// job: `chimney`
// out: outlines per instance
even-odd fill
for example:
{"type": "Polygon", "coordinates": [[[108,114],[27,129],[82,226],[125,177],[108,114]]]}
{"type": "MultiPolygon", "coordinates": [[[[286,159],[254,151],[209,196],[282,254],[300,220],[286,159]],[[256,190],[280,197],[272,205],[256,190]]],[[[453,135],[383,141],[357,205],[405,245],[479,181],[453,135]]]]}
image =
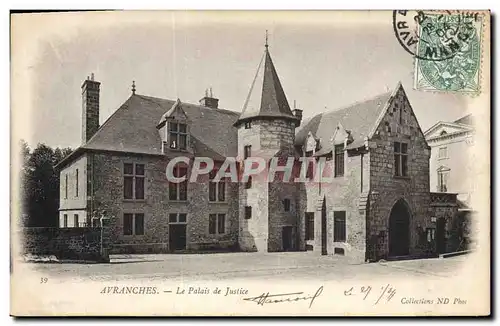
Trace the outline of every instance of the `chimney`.
{"type": "Polygon", "coordinates": [[[300,126],[300,123],[302,119],[302,114],[303,110],[298,109],[294,109],[293,111],[293,115],[299,120],[299,124],[298,122],[297,127],[300,126]]]}
{"type": "Polygon", "coordinates": [[[200,103],[200,105],[211,108],[216,109],[218,108],[218,105],[219,99],[213,97],[212,89],[211,87],[205,91],[205,96],[199,101],[200,103]]]}
{"type": "Polygon", "coordinates": [[[90,79],[89,77],[83,82],[82,87],[82,143],[85,144],[97,131],[99,127],[99,108],[100,86],[100,82],[94,80],[94,74],[92,73],[90,79]]]}

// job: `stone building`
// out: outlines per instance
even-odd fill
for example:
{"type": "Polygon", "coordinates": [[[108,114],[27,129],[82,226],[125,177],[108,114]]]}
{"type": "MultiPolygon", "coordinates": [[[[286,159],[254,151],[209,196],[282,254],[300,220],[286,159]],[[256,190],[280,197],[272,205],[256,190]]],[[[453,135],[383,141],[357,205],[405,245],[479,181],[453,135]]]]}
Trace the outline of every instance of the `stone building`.
{"type": "Polygon", "coordinates": [[[448,211],[446,218],[448,226],[449,240],[445,247],[452,251],[466,249],[470,242],[475,241],[476,233],[472,232],[471,223],[473,219],[474,211],[470,204],[472,196],[475,190],[475,177],[474,140],[475,130],[473,116],[470,114],[451,122],[440,121],[428,129],[425,134],[428,143],[431,147],[430,172],[430,189],[444,196],[448,193],[457,195],[457,215],[448,211]]]}
{"type": "MultiPolygon", "coordinates": [[[[208,91],[198,105],[136,94],[134,84],[131,96],[99,127],[99,82],[90,77],[82,84],[83,104],[83,122],[82,145],[59,164],[61,181],[60,227],[67,227],[93,223],[94,219],[105,214],[108,218],[113,252],[170,252],[178,250],[197,250],[220,249],[266,252],[270,251],[309,250],[313,253],[347,255],[358,261],[370,261],[382,258],[424,254],[428,250],[426,233],[432,233],[434,210],[429,189],[429,165],[430,149],[401,83],[392,91],[342,109],[319,114],[306,121],[302,121],[302,111],[290,108],[267,45],[241,113],[219,108],[218,100],[208,91]],[[211,157],[219,167],[227,158],[235,158],[240,168],[254,157],[261,157],[270,165],[272,158],[291,159],[295,167],[302,160],[317,162],[306,169],[306,182],[268,181],[261,174],[241,182],[214,181],[212,173],[202,176],[195,182],[172,183],[167,181],[165,171],[168,162],[177,156],[211,157]]],[[[174,171],[175,176],[188,175],[190,166],[177,165],[174,171]]]]}

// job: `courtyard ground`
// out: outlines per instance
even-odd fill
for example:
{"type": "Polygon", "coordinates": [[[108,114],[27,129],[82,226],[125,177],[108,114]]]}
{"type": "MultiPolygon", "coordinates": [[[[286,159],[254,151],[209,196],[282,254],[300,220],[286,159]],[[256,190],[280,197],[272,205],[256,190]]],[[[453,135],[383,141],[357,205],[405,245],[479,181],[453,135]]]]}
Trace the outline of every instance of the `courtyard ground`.
{"type": "Polygon", "coordinates": [[[22,267],[26,267],[55,279],[65,281],[69,279],[76,280],[114,281],[136,279],[163,280],[194,280],[259,280],[263,279],[271,281],[286,278],[291,278],[303,280],[343,280],[364,278],[369,279],[379,277],[425,277],[446,278],[459,273],[463,262],[469,256],[465,255],[449,258],[441,258],[371,263],[355,263],[347,257],[339,256],[320,256],[307,252],[290,252],[286,253],[234,253],[212,254],[178,254],[138,255],[111,255],[111,263],[103,264],[30,263],[21,263],[22,267]]]}

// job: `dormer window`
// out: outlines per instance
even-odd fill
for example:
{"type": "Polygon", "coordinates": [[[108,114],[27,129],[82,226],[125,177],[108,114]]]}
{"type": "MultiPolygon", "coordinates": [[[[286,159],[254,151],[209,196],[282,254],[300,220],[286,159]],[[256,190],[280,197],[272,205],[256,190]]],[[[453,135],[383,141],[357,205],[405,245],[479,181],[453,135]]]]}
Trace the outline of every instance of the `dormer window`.
{"type": "Polygon", "coordinates": [[[170,149],[179,150],[186,150],[188,141],[187,125],[185,123],[175,122],[168,122],[169,138],[168,143],[170,149]]]}

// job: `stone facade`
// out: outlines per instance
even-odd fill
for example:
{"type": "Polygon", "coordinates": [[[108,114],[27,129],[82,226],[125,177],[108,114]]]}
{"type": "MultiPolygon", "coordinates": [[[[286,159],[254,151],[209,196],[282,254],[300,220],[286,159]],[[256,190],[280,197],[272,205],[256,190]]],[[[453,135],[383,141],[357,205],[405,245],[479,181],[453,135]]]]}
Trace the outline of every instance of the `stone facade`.
{"type": "Polygon", "coordinates": [[[418,254],[416,231],[419,226],[424,228],[431,222],[427,213],[430,202],[429,191],[429,165],[430,149],[425,140],[424,136],[403,89],[400,88],[391,102],[386,113],[380,122],[368,146],[370,150],[370,187],[369,206],[367,220],[369,233],[366,238],[383,236],[379,243],[381,252],[377,253],[377,257],[385,257],[389,255],[389,218],[393,207],[398,200],[403,199],[409,210],[410,216],[409,230],[410,238],[409,254],[418,254]],[[407,176],[395,176],[394,155],[394,142],[406,143],[408,147],[408,171],[407,176]]]}
{"type": "Polygon", "coordinates": [[[105,212],[106,216],[110,218],[109,225],[112,245],[111,252],[169,252],[169,213],[186,213],[186,250],[195,250],[202,249],[214,243],[219,248],[234,247],[237,242],[238,227],[237,184],[226,183],[226,202],[209,202],[208,179],[195,183],[188,183],[188,194],[187,201],[170,201],[168,194],[168,183],[166,179],[165,172],[168,161],[167,157],[148,156],[114,155],[107,153],[94,153],[93,158],[94,192],[90,197],[94,199],[92,205],[105,212]],[[124,181],[123,170],[124,163],[134,163],[145,164],[145,193],[144,200],[134,200],[124,199],[123,185],[124,181]],[[124,235],[123,224],[125,213],[135,214],[139,213],[144,214],[144,235],[124,235]],[[209,234],[209,217],[211,213],[225,213],[225,234],[209,234]]]}

